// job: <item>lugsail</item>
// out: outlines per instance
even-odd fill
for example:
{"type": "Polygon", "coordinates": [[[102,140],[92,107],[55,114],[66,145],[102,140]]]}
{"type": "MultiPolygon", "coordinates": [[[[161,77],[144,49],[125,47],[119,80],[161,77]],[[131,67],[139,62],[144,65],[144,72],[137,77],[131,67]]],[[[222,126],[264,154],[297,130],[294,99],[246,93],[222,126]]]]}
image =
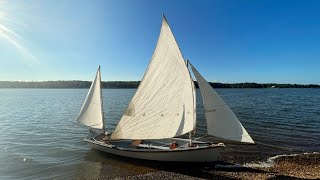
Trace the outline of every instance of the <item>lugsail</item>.
{"type": "Polygon", "coordinates": [[[78,117],[77,121],[83,124],[92,128],[98,129],[102,129],[104,128],[103,119],[102,102],[101,93],[101,84],[100,65],[99,67],[96,76],[93,82],[92,83],[86,98],[79,114],[78,117]]]}
{"type": "Polygon", "coordinates": [[[141,82],[125,113],[118,124],[111,136],[112,139],[159,139],[175,137],[192,131],[195,127],[195,105],[193,85],[190,78],[189,72],[174,36],[164,16],[163,18],[161,30],[157,45],[149,65],[141,82]]]}
{"type": "Polygon", "coordinates": [[[255,143],[242,125],[238,119],[229,107],[224,101],[217,93],[209,84],[192,65],[189,61],[192,70],[197,80],[203,99],[204,106],[205,110],[204,110],[207,123],[207,130],[208,134],[213,136],[231,141],[241,142],[246,143],[255,143]]]}

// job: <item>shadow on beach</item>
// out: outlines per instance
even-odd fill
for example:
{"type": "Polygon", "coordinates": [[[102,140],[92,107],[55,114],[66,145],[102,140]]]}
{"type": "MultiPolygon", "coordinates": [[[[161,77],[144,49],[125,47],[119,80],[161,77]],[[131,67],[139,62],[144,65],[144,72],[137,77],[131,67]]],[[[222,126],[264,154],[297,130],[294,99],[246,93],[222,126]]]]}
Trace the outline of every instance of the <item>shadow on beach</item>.
{"type": "Polygon", "coordinates": [[[221,161],[209,163],[192,163],[170,162],[162,162],[143,160],[136,159],[119,156],[106,153],[91,149],[85,157],[85,165],[79,168],[78,172],[75,178],[87,178],[110,179],[114,178],[121,179],[240,179],[302,179],[289,175],[280,173],[273,168],[266,169],[262,168],[254,168],[246,167],[231,163],[221,161]]]}

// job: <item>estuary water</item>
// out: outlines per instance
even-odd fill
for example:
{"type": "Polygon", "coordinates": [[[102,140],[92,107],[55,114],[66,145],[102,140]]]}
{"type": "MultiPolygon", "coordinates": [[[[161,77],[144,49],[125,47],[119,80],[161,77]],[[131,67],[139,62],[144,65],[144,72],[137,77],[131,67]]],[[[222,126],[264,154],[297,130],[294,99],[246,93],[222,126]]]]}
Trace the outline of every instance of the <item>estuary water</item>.
{"type": "MultiPolygon", "coordinates": [[[[89,133],[87,128],[75,122],[83,102],[89,89],[0,89],[0,179],[60,179],[83,178],[109,178],[151,171],[155,169],[147,163],[136,160],[114,156],[91,149],[82,139],[89,133]]],[[[221,153],[221,159],[243,164],[265,160],[269,157],[282,154],[306,153],[320,152],[320,89],[217,89],[217,91],[232,109],[257,144],[249,146],[239,145],[230,145],[221,153]]],[[[106,130],[112,131],[124,112],[136,89],[103,89],[106,130]]],[[[197,135],[206,134],[206,125],[203,112],[202,99],[198,90],[197,95],[197,135]]]]}

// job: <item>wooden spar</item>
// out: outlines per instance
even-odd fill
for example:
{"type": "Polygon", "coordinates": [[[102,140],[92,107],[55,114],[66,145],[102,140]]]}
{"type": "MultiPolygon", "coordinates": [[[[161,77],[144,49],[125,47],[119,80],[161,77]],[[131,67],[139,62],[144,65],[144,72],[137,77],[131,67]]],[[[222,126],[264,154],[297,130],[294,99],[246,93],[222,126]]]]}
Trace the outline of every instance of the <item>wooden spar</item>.
{"type": "Polygon", "coordinates": [[[102,89],[101,85],[102,87],[101,79],[100,64],[98,70],[99,71],[99,75],[100,83],[99,81],[100,85],[100,94],[101,108],[102,121],[103,127],[103,134],[105,134],[105,128],[104,117],[103,104],[102,93],[102,89]]]}
{"type": "Polygon", "coordinates": [[[192,145],[192,135],[190,131],[189,133],[189,142],[190,148],[192,145]]]}

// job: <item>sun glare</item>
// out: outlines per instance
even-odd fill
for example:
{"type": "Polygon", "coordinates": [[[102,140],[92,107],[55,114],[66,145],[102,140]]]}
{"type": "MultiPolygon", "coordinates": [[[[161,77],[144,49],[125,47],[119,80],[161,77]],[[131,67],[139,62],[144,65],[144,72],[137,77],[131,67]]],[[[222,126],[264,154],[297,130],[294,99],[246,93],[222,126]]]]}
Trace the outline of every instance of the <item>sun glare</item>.
{"type": "MultiPolygon", "coordinates": [[[[14,5],[9,3],[9,2],[4,0],[0,0],[0,41],[4,41],[10,44],[21,54],[25,57],[23,59],[27,58],[32,60],[36,60],[35,56],[25,47],[23,43],[24,41],[23,37],[18,33],[19,28],[19,24],[18,20],[13,18],[15,12],[11,11],[11,10],[14,5]]],[[[13,9],[20,9],[15,7],[14,7],[13,9]]]]}

